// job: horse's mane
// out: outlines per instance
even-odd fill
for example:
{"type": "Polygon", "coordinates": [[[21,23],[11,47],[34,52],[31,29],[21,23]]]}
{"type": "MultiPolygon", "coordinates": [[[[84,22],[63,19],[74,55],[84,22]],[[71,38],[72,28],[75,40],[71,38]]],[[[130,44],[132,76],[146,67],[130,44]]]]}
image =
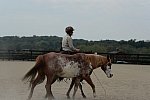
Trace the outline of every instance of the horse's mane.
{"type": "Polygon", "coordinates": [[[103,56],[94,54],[85,54],[85,59],[84,57],[85,61],[86,61],[90,63],[92,63],[90,64],[94,67],[92,68],[95,68],[100,65],[103,65],[107,60],[107,58],[103,56]]]}

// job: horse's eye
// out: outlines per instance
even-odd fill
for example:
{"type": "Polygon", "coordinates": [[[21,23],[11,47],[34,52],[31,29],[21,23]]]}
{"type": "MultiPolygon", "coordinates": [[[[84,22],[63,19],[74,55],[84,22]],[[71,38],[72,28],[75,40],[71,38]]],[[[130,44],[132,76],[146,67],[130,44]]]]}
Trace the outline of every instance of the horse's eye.
{"type": "Polygon", "coordinates": [[[104,72],[106,69],[106,67],[102,66],[101,65],[101,68],[104,72]]]}
{"type": "Polygon", "coordinates": [[[111,66],[111,63],[108,63],[108,66],[111,66]]]}

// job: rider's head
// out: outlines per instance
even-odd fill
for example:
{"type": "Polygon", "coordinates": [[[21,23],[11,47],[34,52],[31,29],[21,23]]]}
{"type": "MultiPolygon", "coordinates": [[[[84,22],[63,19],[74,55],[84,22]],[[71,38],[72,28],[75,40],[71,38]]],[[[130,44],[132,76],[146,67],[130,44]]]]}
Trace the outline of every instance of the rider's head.
{"type": "Polygon", "coordinates": [[[65,32],[70,36],[72,36],[74,30],[73,27],[69,26],[65,28],[65,32]]]}

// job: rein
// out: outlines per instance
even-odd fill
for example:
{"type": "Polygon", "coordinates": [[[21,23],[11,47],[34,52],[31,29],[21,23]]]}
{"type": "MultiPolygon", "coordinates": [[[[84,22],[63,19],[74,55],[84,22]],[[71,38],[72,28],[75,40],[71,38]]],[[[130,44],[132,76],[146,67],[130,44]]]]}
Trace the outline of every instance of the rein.
{"type": "Polygon", "coordinates": [[[94,71],[93,72],[94,74],[99,83],[103,89],[105,93],[105,97],[104,100],[106,100],[106,90],[99,79],[96,75],[94,71]]]}

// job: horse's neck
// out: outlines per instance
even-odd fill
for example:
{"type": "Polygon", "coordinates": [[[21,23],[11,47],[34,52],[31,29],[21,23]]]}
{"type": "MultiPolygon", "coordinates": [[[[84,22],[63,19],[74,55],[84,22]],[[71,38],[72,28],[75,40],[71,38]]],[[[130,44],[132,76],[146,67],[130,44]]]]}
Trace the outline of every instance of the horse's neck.
{"type": "Polygon", "coordinates": [[[93,69],[99,68],[98,67],[96,61],[96,57],[94,55],[88,54],[86,56],[86,61],[88,61],[91,65],[93,69]]]}
{"type": "Polygon", "coordinates": [[[96,65],[98,64],[92,63],[91,64],[93,69],[99,68],[101,66],[96,65]]]}
{"type": "Polygon", "coordinates": [[[104,65],[105,63],[105,58],[102,56],[98,56],[92,55],[94,56],[89,56],[88,60],[89,62],[90,63],[91,63],[92,68],[95,69],[100,67],[104,65]]]}

